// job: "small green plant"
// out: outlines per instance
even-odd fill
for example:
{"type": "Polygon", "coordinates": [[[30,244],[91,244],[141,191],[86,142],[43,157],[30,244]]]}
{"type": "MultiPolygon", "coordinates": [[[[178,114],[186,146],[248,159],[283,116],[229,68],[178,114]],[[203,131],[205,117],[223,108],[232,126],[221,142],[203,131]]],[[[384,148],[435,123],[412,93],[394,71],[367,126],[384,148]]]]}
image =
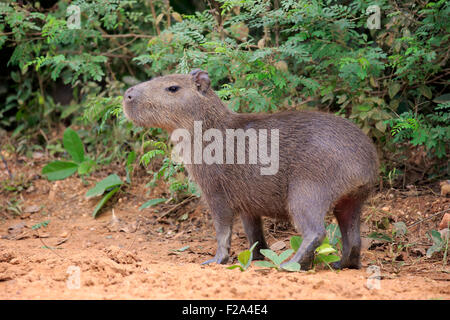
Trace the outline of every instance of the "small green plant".
{"type": "MultiPolygon", "coordinates": [[[[389,249],[389,254],[392,258],[392,263],[393,265],[396,261],[400,261],[400,265],[403,263],[402,252],[406,250],[410,247],[414,246],[414,243],[409,242],[407,238],[408,229],[405,223],[401,221],[392,224],[392,229],[391,233],[379,232],[371,232],[367,237],[376,241],[380,243],[384,243],[388,245],[389,249]]],[[[381,223],[377,223],[378,229],[387,229],[389,226],[389,220],[385,216],[381,221],[381,223]]]]}
{"type": "Polygon", "coordinates": [[[259,261],[255,262],[255,265],[261,267],[274,268],[278,270],[295,271],[300,271],[300,265],[296,262],[289,262],[282,264],[285,260],[289,258],[295,251],[292,249],[288,249],[283,252],[279,255],[278,255],[273,251],[269,249],[261,249],[260,252],[272,262],[266,261],[259,261]]]}
{"type": "Polygon", "coordinates": [[[133,151],[129,152],[128,154],[125,168],[126,172],[126,182],[130,184],[131,182],[131,175],[133,171],[134,167],[133,165],[136,159],[136,153],[133,151]]]}
{"type": "Polygon", "coordinates": [[[163,157],[162,164],[157,171],[153,172],[153,178],[147,185],[147,187],[152,187],[156,186],[156,182],[161,179],[168,182],[171,198],[178,201],[187,197],[185,196],[195,195],[199,197],[200,193],[198,187],[184,174],[185,170],[184,166],[182,164],[176,163],[169,157],[171,151],[168,145],[161,141],[148,141],[143,144],[143,148],[149,146],[153,148],[153,149],[145,153],[141,158],[140,162],[146,166],[157,157],[163,157]]]}
{"type": "Polygon", "coordinates": [[[47,227],[50,222],[50,220],[47,220],[43,221],[32,226],[32,230],[36,230],[41,228],[43,227],[47,227]]]}
{"type": "Polygon", "coordinates": [[[256,246],[259,242],[255,242],[252,247],[248,250],[243,251],[238,255],[238,259],[239,265],[233,265],[226,268],[231,270],[237,268],[238,268],[242,271],[243,271],[247,270],[251,263],[253,258],[253,251],[256,246]]]}
{"type": "Polygon", "coordinates": [[[76,172],[81,176],[88,174],[94,170],[96,163],[85,156],[84,146],[76,131],[68,127],[64,132],[63,137],[63,144],[64,148],[71,157],[73,161],[66,161],[56,160],[46,165],[42,170],[42,174],[46,176],[51,181],[64,179],[72,175],[76,172]]]}
{"type": "MultiPolygon", "coordinates": [[[[315,256],[313,262],[314,267],[323,263],[332,270],[330,263],[339,261],[341,259],[336,255],[337,251],[336,247],[341,244],[341,234],[339,228],[336,224],[331,224],[326,227],[327,234],[322,243],[315,251],[315,256]]],[[[290,243],[291,249],[287,249],[278,256],[276,253],[269,249],[263,249],[259,251],[273,262],[263,261],[258,261],[254,264],[261,267],[276,268],[277,270],[300,271],[300,265],[296,262],[289,262],[285,264],[282,263],[299,249],[303,240],[301,236],[292,236],[290,239],[290,243]]]]}
{"type": "MultiPolygon", "coordinates": [[[[331,269],[330,263],[339,261],[341,259],[334,253],[337,253],[337,249],[335,247],[340,241],[340,234],[339,227],[335,224],[330,224],[327,228],[327,232],[328,236],[326,236],[322,243],[315,251],[315,256],[313,261],[313,265],[316,266],[321,264],[325,264],[331,269]],[[331,240],[330,242],[329,237],[331,240]]],[[[302,238],[298,236],[293,236],[290,240],[290,244],[295,253],[299,248],[302,242],[302,238]]]]}
{"type": "Polygon", "coordinates": [[[432,241],[433,241],[433,245],[429,248],[428,249],[426,254],[428,258],[432,257],[433,254],[442,251],[444,254],[443,261],[444,267],[447,263],[447,258],[449,243],[449,239],[450,237],[442,238],[441,234],[439,231],[435,230],[431,230],[428,234],[432,241]]]}
{"type": "Polygon", "coordinates": [[[7,200],[6,203],[6,210],[10,212],[14,215],[16,216],[20,216],[21,215],[23,211],[22,206],[22,202],[20,199],[18,200],[14,198],[10,200],[7,200]]]}
{"type": "Polygon", "coordinates": [[[31,186],[31,182],[30,181],[26,179],[25,175],[21,174],[17,174],[19,175],[16,175],[11,178],[7,178],[1,181],[0,182],[0,192],[3,191],[11,193],[20,193],[25,190],[31,186]]]}
{"type": "Polygon", "coordinates": [[[328,237],[325,237],[325,238],[322,243],[315,251],[315,257],[313,262],[314,266],[321,265],[319,264],[324,264],[332,270],[334,270],[333,269],[330,264],[331,263],[336,262],[340,260],[340,257],[336,255],[337,251],[330,243],[328,237]]]}
{"type": "Polygon", "coordinates": [[[113,195],[119,191],[123,184],[123,181],[116,174],[112,174],[107,177],[96,184],[95,187],[88,190],[85,196],[86,198],[90,198],[100,196],[105,194],[99,202],[91,215],[95,218],[100,210],[113,195]]]}

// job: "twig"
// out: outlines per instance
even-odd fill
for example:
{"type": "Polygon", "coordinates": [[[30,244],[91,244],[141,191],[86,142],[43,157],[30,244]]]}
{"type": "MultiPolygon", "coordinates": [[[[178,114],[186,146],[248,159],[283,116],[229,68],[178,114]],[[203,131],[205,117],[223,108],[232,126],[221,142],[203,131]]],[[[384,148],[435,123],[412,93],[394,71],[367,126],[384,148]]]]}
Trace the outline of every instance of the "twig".
{"type": "Polygon", "coordinates": [[[13,179],[13,176],[10,170],[9,169],[6,161],[2,154],[0,152],[0,156],[2,160],[7,171],[10,178],[11,179],[13,179]]]}
{"type": "Polygon", "coordinates": [[[443,210],[432,215],[416,222],[406,227],[408,228],[408,229],[415,226],[416,225],[417,225],[427,220],[429,220],[440,214],[444,213],[448,211],[450,211],[450,208],[443,210]]]}
{"type": "Polygon", "coordinates": [[[39,234],[38,230],[36,228],[35,232],[36,230],[38,237],[40,241],[45,247],[49,249],[56,255],[64,260],[66,260],[66,258],[60,255],[55,251],[54,252],[54,248],[51,247],[46,244],[42,239],[39,234]]]}
{"type": "Polygon", "coordinates": [[[181,202],[172,208],[167,211],[155,220],[158,221],[169,214],[177,209],[181,206],[197,198],[196,196],[191,196],[181,202]]]}
{"type": "Polygon", "coordinates": [[[109,34],[103,33],[102,36],[104,38],[127,38],[131,37],[138,38],[153,38],[155,37],[151,35],[139,34],[129,33],[131,34],[109,34]]]}
{"type": "Polygon", "coordinates": [[[138,225],[136,227],[135,232],[134,230],[135,234],[135,235],[132,242],[126,250],[127,251],[129,252],[132,247],[133,246],[137,236],[137,232],[140,226],[141,222],[141,220],[139,220],[138,225]]]}
{"type": "Polygon", "coordinates": [[[160,31],[159,24],[156,23],[156,19],[157,19],[155,8],[152,0],[150,0],[149,4],[150,4],[151,11],[153,19],[153,23],[156,30],[158,36],[160,35],[160,31]]]}

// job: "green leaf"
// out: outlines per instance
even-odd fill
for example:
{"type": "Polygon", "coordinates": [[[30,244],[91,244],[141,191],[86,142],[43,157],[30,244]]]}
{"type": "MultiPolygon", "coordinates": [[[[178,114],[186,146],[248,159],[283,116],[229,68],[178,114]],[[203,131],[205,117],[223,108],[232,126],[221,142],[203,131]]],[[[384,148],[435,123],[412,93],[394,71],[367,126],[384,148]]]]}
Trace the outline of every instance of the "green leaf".
{"type": "Polygon", "coordinates": [[[292,249],[288,249],[286,250],[280,254],[278,258],[280,262],[280,264],[288,258],[294,253],[294,250],[292,249]]]}
{"type": "Polygon", "coordinates": [[[336,255],[330,255],[318,254],[314,260],[314,264],[316,265],[322,263],[328,264],[339,261],[340,259],[340,257],[336,255]]]}
{"type": "Polygon", "coordinates": [[[330,244],[324,243],[318,247],[315,251],[317,254],[326,255],[331,253],[335,253],[336,251],[330,244]]]}
{"type": "Polygon", "coordinates": [[[249,250],[250,252],[254,252],[253,251],[258,243],[258,241],[256,241],[249,250]]]}
{"type": "Polygon", "coordinates": [[[388,90],[389,96],[391,99],[400,91],[401,87],[402,86],[398,83],[394,83],[390,85],[388,90]]]}
{"type": "Polygon", "coordinates": [[[50,163],[45,166],[42,170],[42,174],[47,176],[48,180],[52,181],[57,180],[61,180],[66,178],[70,176],[76,172],[78,168],[78,166],[76,163],[70,162],[61,161],[57,160],[50,163]]]}
{"type": "Polygon", "coordinates": [[[393,223],[394,230],[395,234],[401,236],[406,235],[408,231],[407,228],[406,224],[403,222],[396,222],[398,223],[393,223]]]}
{"type": "Polygon", "coordinates": [[[241,266],[245,269],[247,269],[251,262],[251,258],[252,254],[249,249],[244,251],[240,252],[238,256],[238,260],[241,264],[241,266]]]}
{"type": "Polygon", "coordinates": [[[84,147],[82,142],[77,133],[73,129],[69,128],[68,128],[64,131],[63,140],[63,144],[66,151],[70,154],[72,158],[75,162],[80,163],[84,161],[84,147]]]}
{"type": "Polygon", "coordinates": [[[188,246],[183,247],[179,249],[174,249],[171,251],[178,252],[183,252],[190,248],[189,244],[188,246]]]}
{"type": "Polygon", "coordinates": [[[266,261],[256,261],[255,264],[255,266],[267,268],[276,268],[278,267],[274,264],[270,262],[266,261]]]}
{"type": "Polygon", "coordinates": [[[115,174],[114,174],[109,175],[109,176],[97,183],[95,187],[87,191],[86,195],[84,196],[87,198],[98,196],[103,194],[106,190],[123,184],[122,180],[115,174]]]}
{"type": "Polygon", "coordinates": [[[442,103],[449,102],[450,100],[450,93],[445,93],[447,94],[444,94],[434,99],[433,102],[438,103],[442,103]]]}
{"type": "Polygon", "coordinates": [[[427,86],[423,85],[419,87],[419,92],[424,96],[429,99],[433,98],[432,97],[432,92],[430,88],[427,86]]]}
{"type": "Polygon", "coordinates": [[[387,127],[385,122],[382,120],[377,122],[376,122],[375,126],[380,132],[384,133],[386,131],[386,127],[387,127]]]}
{"type": "Polygon", "coordinates": [[[300,247],[303,240],[302,237],[298,236],[292,236],[290,240],[290,245],[292,249],[293,249],[295,253],[299,248],[300,247]]]}
{"type": "Polygon", "coordinates": [[[427,251],[426,256],[430,259],[435,252],[440,252],[442,250],[443,246],[441,243],[441,245],[437,244],[434,244],[434,245],[430,247],[427,251]]]}
{"type": "Polygon", "coordinates": [[[378,241],[387,242],[392,242],[393,240],[393,239],[385,234],[376,232],[371,232],[367,237],[378,241]]]}
{"type": "Polygon", "coordinates": [[[282,261],[276,253],[269,249],[261,249],[260,252],[262,254],[270,260],[275,264],[278,266],[280,265],[282,261]]]}
{"type": "Polygon", "coordinates": [[[78,170],[78,174],[80,175],[84,175],[90,173],[93,169],[96,164],[96,162],[92,160],[88,159],[86,159],[79,165],[78,170]]]}
{"type": "Polygon", "coordinates": [[[73,104],[65,108],[61,114],[61,119],[65,119],[66,118],[70,115],[76,111],[80,109],[80,106],[76,104],[73,104]]]}
{"type": "Polygon", "coordinates": [[[244,270],[240,265],[231,265],[233,266],[229,266],[225,268],[228,269],[232,270],[238,268],[240,268],[241,271],[245,271],[244,270]]]}
{"type": "Polygon", "coordinates": [[[139,209],[140,210],[142,210],[149,207],[154,206],[156,205],[164,202],[168,200],[164,198],[155,198],[157,199],[152,199],[144,203],[139,209]]]}
{"type": "Polygon", "coordinates": [[[301,267],[299,263],[295,262],[288,262],[282,266],[282,269],[293,272],[296,272],[300,271],[301,267]]]}
{"type": "Polygon", "coordinates": [[[34,230],[38,229],[42,227],[47,227],[47,226],[50,222],[50,220],[45,220],[45,221],[38,223],[32,226],[33,231],[34,230]]]}
{"type": "Polygon", "coordinates": [[[126,168],[126,181],[127,183],[131,183],[130,172],[131,172],[133,168],[132,165],[134,162],[136,158],[136,154],[134,151],[130,151],[132,152],[129,152],[127,158],[126,165],[125,170],[126,168]]]}
{"type": "Polygon", "coordinates": [[[430,234],[432,239],[434,243],[435,244],[440,245],[444,242],[439,231],[435,230],[431,230],[430,234]]]}
{"type": "Polygon", "coordinates": [[[120,187],[116,187],[107,193],[100,201],[97,205],[93,212],[92,216],[93,216],[95,219],[98,213],[108,200],[118,191],[119,191],[120,187]]]}

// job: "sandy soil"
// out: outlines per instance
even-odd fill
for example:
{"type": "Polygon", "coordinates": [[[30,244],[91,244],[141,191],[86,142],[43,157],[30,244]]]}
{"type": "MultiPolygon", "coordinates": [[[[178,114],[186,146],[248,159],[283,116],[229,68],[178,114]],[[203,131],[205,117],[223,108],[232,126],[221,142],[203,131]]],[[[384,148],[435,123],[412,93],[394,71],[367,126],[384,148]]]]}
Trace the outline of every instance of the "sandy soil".
{"type": "MultiPolygon", "coordinates": [[[[163,204],[140,211],[138,207],[148,199],[164,196],[164,186],[156,187],[149,195],[145,184],[148,180],[142,172],[135,174],[132,186],[114,198],[96,220],[90,217],[98,199],[86,200],[84,194],[95,182],[115,171],[97,173],[86,180],[91,183],[85,186],[77,176],[58,182],[49,182],[38,175],[46,160],[16,159],[12,157],[8,159],[10,169],[24,189],[19,191],[0,191],[0,299],[450,299],[450,268],[443,264],[442,253],[427,259],[424,254],[431,243],[425,232],[437,228],[441,215],[432,215],[450,207],[450,200],[430,190],[385,191],[374,196],[364,209],[362,234],[366,235],[384,225],[389,233],[393,222],[403,221],[408,225],[426,219],[408,230],[407,241],[411,246],[402,250],[391,244],[374,243],[365,238],[362,254],[363,269],[332,271],[321,266],[310,272],[282,272],[252,266],[247,271],[229,270],[220,265],[203,266],[199,264],[210,258],[216,247],[211,219],[208,212],[197,199],[188,200],[174,209],[175,204],[163,204]],[[370,289],[373,273],[367,272],[370,265],[380,267],[380,289],[370,289]],[[36,229],[31,227],[46,221],[49,225],[36,229]],[[117,219],[112,219],[113,208],[117,219]],[[18,214],[14,214],[14,208],[19,208],[18,214]]],[[[296,233],[290,225],[267,219],[264,224],[269,245],[283,240],[289,248],[289,237],[296,233]]],[[[247,248],[247,242],[240,222],[236,221],[232,242],[232,263],[236,262],[237,253],[247,248]]],[[[8,173],[0,163],[0,180],[8,181],[8,173]]]]}

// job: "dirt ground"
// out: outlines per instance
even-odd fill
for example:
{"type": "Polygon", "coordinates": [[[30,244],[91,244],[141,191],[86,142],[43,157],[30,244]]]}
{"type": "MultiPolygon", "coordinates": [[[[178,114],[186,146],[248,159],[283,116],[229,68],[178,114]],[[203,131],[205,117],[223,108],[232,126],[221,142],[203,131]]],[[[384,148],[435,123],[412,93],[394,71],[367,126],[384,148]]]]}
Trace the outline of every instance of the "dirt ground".
{"type": "MultiPolygon", "coordinates": [[[[90,216],[99,199],[85,199],[83,194],[99,180],[116,171],[96,173],[87,179],[87,186],[76,176],[57,182],[50,182],[40,176],[41,169],[49,160],[21,158],[6,155],[6,160],[14,179],[10,180],[4,164],[0,163],[0,293],[0,299],[450,299],[450,268],[443,264],[442,252],[428,259],[424,254],[432,243],[425,233],[437,227],[443,214],[435,214],[450,208],[450,198],[439,196],[437,187],[419,189],[412,187],[405,191],[391,190],[378,193],[364,207],[362,235],[366,236],[373,231],[391,233],[392,223],[402,221],[408,226],[408,234],[394,244],[376,242],[363,237],[362,269],[335,271],[320,266],[309,272],[284,272],[252,266],[247,271],[229,270],[221,265],[199,265],[214,254],[216,247],[212,222],[208,212],[198,199],[188,199],[180,204],[162,204],[140,211],[139,207],[148,199],[165,197],[163,185],[151,190],[144,185],[151,179],[143,172],[135,172],[132,185],[114,198],[101,212],[96,220],[90,216]],[[377,283],[369,271],[368,266],[378,266],[381,280],[377,283]],[[36,229],[31,228],[40,223],[47,225],[36,229]],[[380,285],[378,289],[370,284],[380,285]]],[[[265,219],[266,237],[269,245],[282,240],[289,249],[289,237],[296,233],[289,224],[265,219]]],[[[241,223],[237,219],[232,238],[232,263],[236,263],[237,254],[248,247],[241,223]]]]}

